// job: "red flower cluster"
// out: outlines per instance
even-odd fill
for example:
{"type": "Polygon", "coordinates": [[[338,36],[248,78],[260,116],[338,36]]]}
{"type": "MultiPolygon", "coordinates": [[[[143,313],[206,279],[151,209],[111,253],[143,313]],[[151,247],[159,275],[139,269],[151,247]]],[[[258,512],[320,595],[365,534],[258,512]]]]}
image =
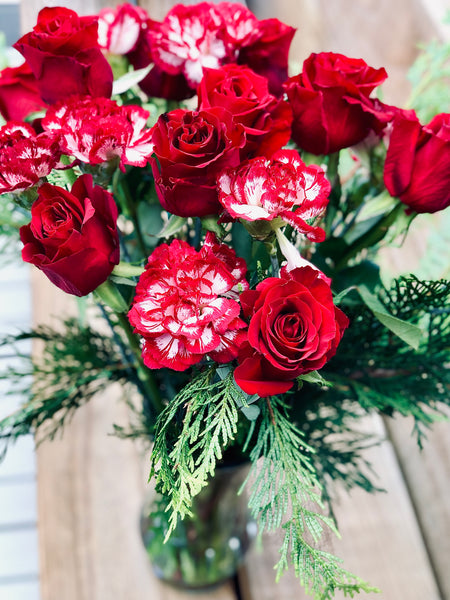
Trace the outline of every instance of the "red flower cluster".
{"type": "Polygon", "coordinates": [[[23,260],[37,266],[58,287],[67,293],[79,296],[87,295],[107,279],[115,265],[119,263],[119,242],[116,222],[118,211],[112,195],[99,186],[94,186],[91,175],[83,175],[76,180],[70,193],[63,188],[45,183],[39,189],[39,197],[33,204],[31,209],[32,219],[30,224],[20,229],[20,234],[24,247],[22,253],[23,260]]]}
{"type": "Polygon", "coordinates": [[[0,129],[0,194],[7,192],[19,192],[31,187],[40,183],[41,179],[47,176],[56,166],[60,157],[59,145],[55,138],[44,133],[37,135],[31,126],[24,123],[11,121],[0,129]]]}
{"type": "Polygon", "coordinates": [[[151,254],[145,271],[138,283],[133,306],[129,313],[130,322],[144,339],[143,360],[149,368],[167,367],[177,371],[182,371],[199,362],[207,355],[220,363],[229,362],[237,356],[238,349],[245,338],[245,322],[240,319],[240,306],[235,298],[240,291],[249,288],[245,279],[246,269],[245,262],[237,257],[228,246],[217,244],[212,234],[208,234],[200,253],[183,241],[175,240],[169,245],[162,244],[151,254]]]}
{"type": "Polygon", "coordinates": [[[88,164],[98,164],[118,159],[121,170],[125,169],[124,165],[128,164],[142,167],[146,165],[152,150],[151,131],[146,125],[149,116],[148,112],[139,106],[127,105],[119,106],[115,101],[104,98],[80,97],[76,96],[58,103],[49,108],[42,122],[42,127],[59,138],[61,151],[66,154],[71,155],[88,164]]]}
{"type": "Polygon", "coordinates": [[[135,68],[142,68],[154,62],[153,70],[140,85],[149,96],[161,96],[173,99],[182,99],[194,95],[206,67],[216,69],[228,63],[245,64],[268,79],[270,91],[279,96],[282,92],[282,84],[287,77],[289,49],[295,30],[275,19],[259,21],[246,7],[229,2],[214,3],[202,2],[196,5],[185,6],[179,3],[169,11],[162,22],[143,17],[142,11],[123,4],[114,11],[101,14],[102,22],[100,30],[101,44],[110,51],[126,55],[135,68]],[[124,22],[131,23],[131,27],[124,28],[124,22]]]}
{"type": "Polygon", "coordinates": [[[244,291],[241,295],[241,302],[245,315],[250,321],[248,331],[248,340],[241,349],[238,359],[239,365],[235,371],[235,380],[246,393],[264,397],[286,392],[292,387],[295,379],[300,375],[321,368],[335,353],[344,331],[350,322],[341,310],[334,306],[332,294],[329,284],[321,277],[319,272],[309,267],[303,267],[287,273],[283,271],[280,278],[269,278],[263,281],[253,290],[244,291]]]}

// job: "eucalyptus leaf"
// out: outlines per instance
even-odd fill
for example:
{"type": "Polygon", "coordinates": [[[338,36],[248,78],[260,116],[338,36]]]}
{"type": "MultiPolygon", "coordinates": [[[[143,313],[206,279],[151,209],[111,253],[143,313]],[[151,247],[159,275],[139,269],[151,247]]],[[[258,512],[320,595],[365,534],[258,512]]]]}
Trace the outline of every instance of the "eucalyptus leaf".
{"type": "Polygon", "coordinates": [[[186,217],[181,217],[176,215],[172,215],[164,226],[157,235],[158,238],[168,238],[174,235],[184,227],[187,221],[186,217]]]}
{"type": "Polygon", "coordinates": [[[317,384],[321,386],[331,386],[332,384],[325,379],[323,377],[318,371],[311,371],[311,372],[303,374],[298,377],[299,380],[305,381],[312,384],[317,384]]]}
{"type": "Polygon", "coordinates": [[[363,301],[381,323],[395,334],[407,344],[417,350],[419,347],[423,334],[422,330],[417,326],[393,316],[387,312],[383,305],[375,295],[371,293],[369,289],[364,285],[360,285],[357,289],[363,301]]]}
{"type": "Polygon", "coordinates": [[[122,94],[126,92],[141,82],[148,74],[153,67],[153,64],[151,64],[146,67],[141,69],[133,70],[127,73],[115,81],[114,80],[113,86],[112,95],[118,95],[122,94]]]}

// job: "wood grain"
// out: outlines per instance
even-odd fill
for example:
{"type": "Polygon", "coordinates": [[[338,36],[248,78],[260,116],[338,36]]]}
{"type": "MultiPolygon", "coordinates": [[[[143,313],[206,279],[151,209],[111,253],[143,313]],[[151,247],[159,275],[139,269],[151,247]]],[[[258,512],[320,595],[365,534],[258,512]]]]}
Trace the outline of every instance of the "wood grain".
{"type": "MultiPolygon", "coordinates": [[[[361,596],[369,600],[397,600],[404,598],[410,600],[442,600],[422,535],[402,472],[398,464],[392,444],[387,440],[381,445],[366,452],[366,458],[370,461],[379,477],[379,485],[386,489],[386,493],[370,494],[358,489],[353,490],[350,495],[341,492],[334,504],[341,540],[328,535],[320,547],[342,558],[346,569],[382,590],[381,595],[373,593],[361,596]]],[[[278,597],[284,600],[304,600],[308,598],[291,572],[287,573],[274,588],[273,566],[277,559],[277,552],[281,542],[278,535],[264,536],[263,552],[253,551],[249,558],[246,571],[241,574],[244,600],[272,600],[275,589],[278,597]]],[[[385,432],[381,417],[368,417],[364,427],[384,438],[385,432]]],[[[440,523],[449,531],[450,522],[441,517],[440,523]]],[[[344,594],[337,592],[335,600],[344,600],[344,594]]]]}

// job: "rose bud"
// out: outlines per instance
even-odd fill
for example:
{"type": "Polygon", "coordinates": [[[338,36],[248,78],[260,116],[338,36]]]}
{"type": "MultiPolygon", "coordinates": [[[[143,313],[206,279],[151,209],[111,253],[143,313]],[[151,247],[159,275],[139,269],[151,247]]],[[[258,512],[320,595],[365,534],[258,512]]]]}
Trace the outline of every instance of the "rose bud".
{"type": "Polygon", "coordinates": [[[440,114],[434,117],[428,125],[422,126],[415,114],[408,110],[408,113],[398,113],[394,120],[384,167],[384,180],[386,187],[391,195],[398,198],[409,207],[409,212],[414,211],[418,213],[432,213],[444,209],[450,205],[450,114],[440,114]]]}

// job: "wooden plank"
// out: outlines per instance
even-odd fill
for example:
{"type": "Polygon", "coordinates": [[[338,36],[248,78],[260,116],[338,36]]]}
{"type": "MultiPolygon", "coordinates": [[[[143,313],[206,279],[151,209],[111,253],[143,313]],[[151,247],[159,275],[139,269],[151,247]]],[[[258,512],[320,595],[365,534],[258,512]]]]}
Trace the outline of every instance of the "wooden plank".
{"type": "MultiPolygon", "coordinates": [[[[434,425],[421,452],[411,435],[411,421],[407,419],[386,420],[387,427],[392,438],[417,516],[443,598],[450,598],[450,504],[449,500],[450,488],[450,423],[439,423],[434,425]]],[[[450,418],[450,410],[446,411],[450,418]]]]}
{"type": "MultiPolygon", "coordinates": [[[[427,553],[402,474],[398,466],[392,444],[386,441],[381,446],[368,451],[367,456],[380,478],[380,485],[386,488],[387,493],[368,494],[362,490],[355,490],[349,495],[341,496],[335,505],[335,509],[342,539],[338,540],[328,535],[323,548],[343,559],[347,569],[382,590],[381,598],[385,600],[397,600],[402,597],[411,600],[441,600],[427,553]]],[[[279,543],[274,537],[265,537],[263,544],[264,554],[253,552],[249,559],[248,567],[243,575],[243,600],[270,600],[276,595],[284,600],[302,600],[307,598],[292,573],[288,573],[275,587],[272,567],[276,562],[279,543]]],[[[367,427],[383,436],[384,432],[382,421],[378,416],[367,420],[367,427]]],[[[378,594],[363,594],[367,600],[381,599],[378,594]]],[[[335,600],[341,600],[345,597],[337,592],[335,600]]]]}

